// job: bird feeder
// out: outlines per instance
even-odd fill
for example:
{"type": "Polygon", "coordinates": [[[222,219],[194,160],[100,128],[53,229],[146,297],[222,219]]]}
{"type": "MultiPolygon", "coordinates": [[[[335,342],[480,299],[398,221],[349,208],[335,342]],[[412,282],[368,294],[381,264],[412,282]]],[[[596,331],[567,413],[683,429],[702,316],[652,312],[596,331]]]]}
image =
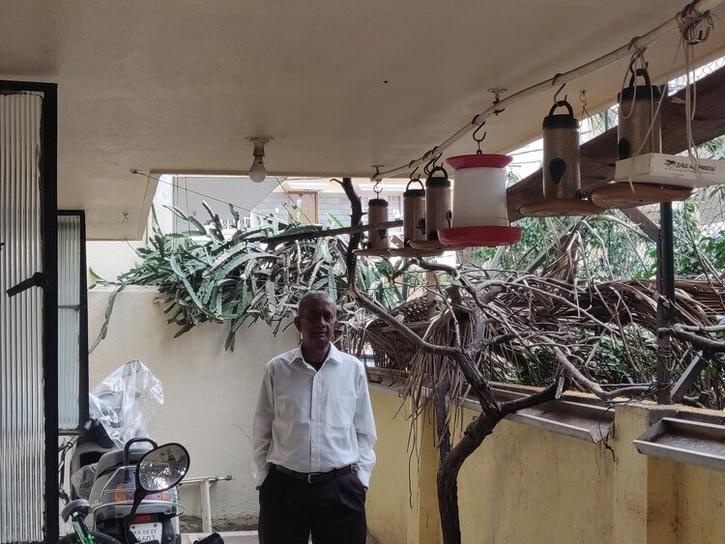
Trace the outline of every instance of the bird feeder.
{"type": "MultiPolygon", "coordinates": [[[[366,249],[356,250],[356,255],[369,256],[389,256],[389,242],[387,233],[387,229],[375,229],[368,231],[368,244],[366,249]]],[[[375,225],[388,222],[388,202],[379,197],[380,191],[376,191],[376,198],[368,200],[368,209],[367,216],[369,225],[375,225]]]]}
{"type": "Polygon", "coordinates": [[[661,120],[658,105],[662,97],[662,88],[652,85],[646,68],[634,69],[630,66],[631,74],[628,85],[618,95],[619,110],[618,119],[618,142],[617,153],[618,157],[615,176],[616,181],[594,189],[591,195],[592,202],[602,208],[628,208],[663,202],[682,201],[691,195],[691,188],[650,180],[643,181],[639,178],[635,169],[639,158],[643,155],[661,153],[661,120]],[[644,85],[635,85],[637,77],[644,79],[644,85]]]}
{"type": "Polygon", "coordinates": [[[395,256],[406,257],[414,257],[439,254],[441,252],[435,250],[429,251],[413,248],[412,243],[426,240],[425,218],[426,208],[425,189],[422,181],[418,178],[409,181],[402,196],[403,204],[403,216],[404,244],[402,248],[390,249],[390,254],[395,256]],[[410,188],[415,183],[419,184],[420,188],[410,188]]]}
{"type": "Polygon", "coordinates": [[[425,213],[426,209],[425,196],[425,189],[423,184],[420,179],[410,180],[402,197],[403,201],[404,242],[404,247],[411,247],[411,241],[416,240],[421,240],[425,238],[425,213]],[[421,188],[415,189],[410,186],[414,183],[418,183],[421,188]]]}
{"type": "Polygon", "coordinates": [[[661,118],[657,106],[661,98],[662,92],[660,88],[651,84],[650,78],[646,68],[632,71],[628,86],[621,91],[618,96],[619,109],[618,114],[618,160],[627,159],[636,155],[659,152],[661,148],[661,118]],[[644,85],[635,85],[635,80],[638,75],[644,79],[644,85]]]}
{"type": "Polygon", "coordinates": [[[451,207],[451,184],[446,171],[443,167],[437,166],[432,168],[426,180],[425,187],[425,239],[421,240],[411,239],[410,243],[413,248],[427,250],[442,250],[446,247],[439,241],[439,230],[451,227],[452,212],[451,207]]]}
{"type": "Polygon", "coordinates": [[[543,152],[544,158],[542,167],[543,189],[543,197],[525,201],[518,209],[523,216],[535,216],[586,215],[602,211],[589,201],[581,199],[579,124],[568,101],[564,99],[553,104],[543,122],[543,152]],[[555,113],[556,108],[566,108],[567,113],[555,113]]]}
{"type": "Polygon", "coordinates": [[[455,187],[453,199],[452,220],[450,227],[439,227],[440,241],[448,247],[464,247],[509,245],[519,241],[521,234],[521,228],[509,226],[507,207],[505,167],[512,161],[511,156],[477,153],[447,158],[447,163],[455,169],[455,187]]]}

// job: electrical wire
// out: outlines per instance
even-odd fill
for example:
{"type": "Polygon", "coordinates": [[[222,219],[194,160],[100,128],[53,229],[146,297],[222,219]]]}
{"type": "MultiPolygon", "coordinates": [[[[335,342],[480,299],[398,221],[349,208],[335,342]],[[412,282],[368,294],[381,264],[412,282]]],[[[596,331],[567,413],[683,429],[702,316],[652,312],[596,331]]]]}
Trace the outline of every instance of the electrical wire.
{"type": "MultiPolygon", "coordinates": [[[[306,214],[301,206],[298,206],[297,203],[291,196],[286,189],[282,184],[279,177],[274,177],[275,181],[285,194],[292,203],[295,210],[299,210],[299,211],[305,219],[308,224],[314,224],[306,214]]],[[[289,213],[289,208],[288,211],[289,213]]]]}
{"type": "MultiPolygon", "coordinates": [[[[193,194],[221,203],[236,209],[252,213],[258,213],[253,209],[247,208],[237,204],[220,199],[214,196],[210,195],[191,189],[190,190],[187,186],[186,191],[193,194]]],[[[162,179],[159,177],[155,177],[147,173],[135,170],[131,170],[131,174],[140,175],[160,183],[170,186],[175,189],[177,188],[175,184],[162,179]]],[[[275,215],[271,214],[275,219],[286,223],[288,220],[275,215]]]]}

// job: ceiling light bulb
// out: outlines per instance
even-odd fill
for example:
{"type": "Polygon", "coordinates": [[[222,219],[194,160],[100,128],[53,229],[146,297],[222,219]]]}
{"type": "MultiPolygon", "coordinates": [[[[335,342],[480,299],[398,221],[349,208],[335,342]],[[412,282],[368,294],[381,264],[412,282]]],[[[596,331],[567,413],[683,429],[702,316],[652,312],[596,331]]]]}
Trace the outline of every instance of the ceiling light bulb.
{"type": "Polygon", "coordinates": [[[253,155],[253,161],[248,173],[249,177],[253,182],[260,183],[264,181],[266,177],[266,170],[263,159],[265,155],[264,148],[265,144],[269,142],[272,139],[268,137],[251,137],[247,139],[252,142],[254,146],[253,155]]]}
{"type": "Polygon", "coordinates": [[[260,183],[264,181],[266,177],[266,171],[263,160],[263,156],[255,156],[252,164],[249,170],[249,177],[253,182],[260,183]]]}

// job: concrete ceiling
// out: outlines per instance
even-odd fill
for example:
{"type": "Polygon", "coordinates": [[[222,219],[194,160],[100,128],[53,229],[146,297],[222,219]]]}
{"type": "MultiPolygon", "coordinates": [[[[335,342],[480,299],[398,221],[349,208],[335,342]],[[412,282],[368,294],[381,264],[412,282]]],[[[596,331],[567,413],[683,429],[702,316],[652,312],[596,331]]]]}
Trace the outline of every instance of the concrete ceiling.
{"type": "MultiPolygon", "coordinates": [[[[421,155],[491,104],[487,88],[500,87],[517,90],[595,58],[662,23],[686,4],[680,0],[562,0],[505,2],[409,0],[367,0],[363,2],[252,0],[126,0],[122,2],[73,0],[0,0],[0,78],[49,81],[59,83],[59,208],[86,208],[90,239],[134,239],[142,234],[155,184],[128,171],[242,173],[250,166],[252,147],[244,138],[257,134],[275,137],[267,149],[266,165],[270,174],[306,176],[370,176],[372,163],[397,166],[421,155]]],[[[487,124],[486,151],[508,151],[536,137],[554,91],[521,101],[487,124]]],[[[566,91],[577,108],[579,91],[585,88],[590,112],[612,101],[621,85],[626,60],[568,85],[566,91]]],[[[676,55],[676,33],[647,50],[651,72],[657,83],[682,69],[682,54],[676,55]]],[[[725,31],[717,25],[709,40],[695,50],[700,61],[717,56],[725,47],[725,31]]],[[[472,151],[472,141],[466,139],[449,154],[472,151]]],[[[722,21],[725,8],[714,10],[722,21]]]]}

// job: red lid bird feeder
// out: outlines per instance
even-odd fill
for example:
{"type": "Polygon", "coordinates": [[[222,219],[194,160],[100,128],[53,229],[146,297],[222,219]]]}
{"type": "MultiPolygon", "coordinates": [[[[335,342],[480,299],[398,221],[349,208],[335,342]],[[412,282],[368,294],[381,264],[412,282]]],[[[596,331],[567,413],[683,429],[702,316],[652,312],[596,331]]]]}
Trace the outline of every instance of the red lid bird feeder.
{"type": "Polygon", "coordinates": [[[479,153],[447,158],[447,163],[455,169],[455,185],[453,197],[452,224],[449,228],[439,227],[439,238],[444,245],[453,248],[484,246],[490,247],[514,244],[521,238],[521,228],[510,226],[507,209],[505,168],[513,159],[507,155],[482,154],[479,147],[479,153]]]}

